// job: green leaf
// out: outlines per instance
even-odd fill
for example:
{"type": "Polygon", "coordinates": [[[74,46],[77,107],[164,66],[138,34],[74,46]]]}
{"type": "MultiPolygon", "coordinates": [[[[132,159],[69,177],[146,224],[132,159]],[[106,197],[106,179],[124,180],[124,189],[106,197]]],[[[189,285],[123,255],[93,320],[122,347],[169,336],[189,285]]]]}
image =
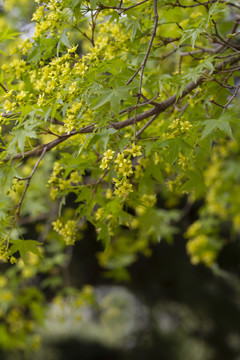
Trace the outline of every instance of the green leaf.
{"type": "Polygon", "coordinates": [[[112,92],[112,90],[110,89],[106,89],[102,91],[103,95],[98,98],[96,102],[97,102],[97,105],[92,109],[96,109],[100,107],[111,100],[112,92]]]}
{"type": "Polygon", "coordinates": [[[180,41],[178,46],[179,46],[187,40],[190,39],[191,41],[191,45],[193,49],[195,47],[195,43],[198,37],[201,33],[204,30],[200,27],[197,27],[199,28],[195,28],[186,30],[185,31],[180,41]]]}
{"type": "Polygon", "coordinates": [[[27,264],[27,254],[30,252],[35,254],[36,255],[41,257],[42,255],[38,248],[38,246],[39,246],[43,245],[37,241],[33,240],[24,240],[18,239],[20,240],[12,240],[11,243],[13,244],[10,249],[9,254],[11,255],[17,252],[19,252],[24,264],[27,264]]]}
{"type": "Polygon", "coordinates": [[[69,42],[68,36],[67,33],[72,29],[68,28],[65,28],[62,32],[62,33],[58,42],[57,49],[57,55],[59,58],[59,52],[61,43],[62,43],[68,48],[72,47],[71,46],[69,42]]]}
{"type": "Polygon", "coordinates": [[[109,102],[110,102],[111,106],[112,109],[115,114],[118,114],[120,109],[120,104],[122,100],[126,100],[130,97],[129,90],[132,89],[128,86],[120,86],[115,89],[104,89],[100,92],[102,92],[102,96],[94,100],[95,106],[93,109],[96,109],[109,102]]]}
{"type": "Polygon", "coordinates": [[[0,42],[2,42],[6,40],[14,39],[14,38],[21,33],[17,32],[13,32],[9,31],[9,25],[4,31],[0,33],[0,42]]]}
{"type": "Polygon", "coordinates": [[[109,230],[107,224],[103,223],[101,223],[98,227],[98,231],[97,240],[101,240],[106,248],[109,246],[110,242],[110,237],[109,230]]]}
{"type": "Polygon", "coordinates": [[[28,61],[34,61],[36,63],[40,60],[41,56],[41,55],[43,48],[37,44],[36,47],[33,47],[31,52],[28,57],[28,61]]]}
{"type": "Polygon", "coordinates": [[[204,131],[203,129],[201,140],[202,140],[212,133],[217,129],[220,130],[230,137],[232,140],[233,138],[233,136],[231,127],[229,123],[225,117],[217,120],[215,119],[211,119],[204,121],[203,126],[204,124],[204,131]]]}
{"type": "Polygon", "coordinates": [[[24,151],[25,143],[27,138],[37,138],[37,136],[36,132],[32,129],[36,126],[33,124],[29,126],[28,127],[27,125],[25,129],[21,124],[21,127],[17,129],[12,133],[14,137],[13,138],[11,142],[9,144],[7,149],[7,153],[10,155],[14,155],[17,150],[16,147],[18,144],[18,148],[23,155],[24,151]]]}
{"type": "Polygon", "coordinates": [[[207,189],[205,184],[204,181],[203,174],[202,176],[201,172],[196,169],[194,170],[196,171],[191,171],[187,173],[188,179],[182,186],[180,189],[180,191],[186,192],[190,193],[193,189],[195,192],[196,199],[197,198],[204,194],[207,189]]]}
{"type": "Polygon", "coordinates": [[[141,31],[141,26],[139,21],[135,20],[134,20],[132,24],[132,30],[131,37],[131,41],[133,41],[136,35],[138,29],[139,30],[141,31]]]}
{"type": "Polygon", "coordinates": [[[22,154],[24,153],[24,150],[26,138],[37,138],[37,135],[35,131],[34,130],[30,130],[23,129],[16,131],[15,136],[17,137],[18,141],[18,145],[19,149],[22,154]]]}
{"type": "Polygon", "coordinates": [[[154,164],[150,166],[146,171],[146,175],[151,174],[155,180],[156,180],[161,183],[163,182],[163,178],[161,170],[159,166],[160,165],[154,165],[154,164]]]}
{"type": "Polygon", "coordinates": [[[93,10],[95,10],[96,7],[99,2],[99,0],[90,0],[91,5],[93,10]]]}
{"type": "Polygon", "coordinates": [[[118,131],[112,128],[111,128],[106,130],[105,130],[100,133],[98,133],[93,136],[88,144],[88,148],[89,147],[93,146],[92,147],[96,144],[98,144],[98,145],[102,151],[105,151],[107,147],[110,135],[111,135],[117,132],[118,131]]]}
{"type": "Polygon", "coordinates": [[[140,227],[141,227],[142,236],[151,237],[155,240],[159,241],[163,238],[170,241],[173,234],[177,232],[177,228],[172,224],[173,221],[177,221],[179,219],[179,215],[178,211],[170,210],[168,211],[160,209],[149,209],[144,215],[139,218],[140,227]]]}
{"type": "Polygon", "coordinates": [[[58,106],[59,103],[56,101],[52,109],[51,114],[51,119],[54,119],[55,117],[55,116],[58,106]]]}
{"type": "Polygon", "coordinates": [[[177,160],[180,150],[180,143],[179,139],[170,139],[169,144],[169,157],[168,157],[170,165],[173,165],[176,160],[177,160]]]}

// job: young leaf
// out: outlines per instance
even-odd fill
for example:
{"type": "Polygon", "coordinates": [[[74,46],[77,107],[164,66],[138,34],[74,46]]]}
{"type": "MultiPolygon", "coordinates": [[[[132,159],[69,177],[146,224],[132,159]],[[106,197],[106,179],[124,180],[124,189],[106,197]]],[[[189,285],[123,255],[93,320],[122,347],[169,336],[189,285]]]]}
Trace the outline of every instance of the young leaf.
{"type": "Polygon", "coordinates": [[[42,256],[41,252],[39,251],[38,246],[43,245],[37,241],[33,240],[24,240],[20,239],[18,240],[12,240],[11,243],[13,244],[10,249],[9,254],[11,255],[17,252],[19,252],[22,259],[25,264],[27,264],[27,255],[29,252],[33,253],[38,256],[42,256]]]}

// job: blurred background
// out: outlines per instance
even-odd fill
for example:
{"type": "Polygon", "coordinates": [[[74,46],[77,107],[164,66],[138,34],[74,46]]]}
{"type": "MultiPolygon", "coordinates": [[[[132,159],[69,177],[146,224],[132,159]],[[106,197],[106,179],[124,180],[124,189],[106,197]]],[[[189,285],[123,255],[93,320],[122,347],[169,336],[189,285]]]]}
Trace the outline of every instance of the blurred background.
{"type": "Polygon", "coordinates": [[[96,255],[99,245],[90,232],[88,237],[79,242],[74,249],[69,275],[73,286],[77,288],[83,287],[86,294],[94,293],[94,303],[90,306],[79,306],[72,296],[51,304],[48,310],[45,325],[42,331],[43,339],[42,349],[36,352],[35,359],[61,360],[68,359],[96,359],[112,360],[116,359],[207,360],[240,360],[240,297],[239,266],[240,246],[239,242],[226,246],[220,254],[218,262],[220,267],[210,270],[203,266],[191,266],[185,250],[185,242],[180,236],[171,244],[163,242],[152,247],[152,256],[148,257],[139,256],[135,264],[129,267],[130,280],[126,282],[119,282],[106,279],[96,260],[96,255]]]}
{"type": "MultiPolygon", "coordinates": [[[[218,265],[211,269],[199,265],[195,266],[191,265],[185,249],[185,240],[178,235],[171,244],[164,242],[152,246],[152,255],[148,257],[140,255],[135,263],[127,268],[129,275],[129,281],[111,280],[99,265],[97,259],[100,243],[96,241],[95,234],[89,226],[86,236],[74,246],[71,263],[67,271],[67,276],[70,280],[72,289],[81,289],[83,297],[79,298],[73,291],[66,296],[56,296],[48,305],[43,325],[39,329],[39,337],[41,337],[41,346],[36,345],[36,351],[7,350],[2,351],[0,358],[5,360],[33,358],[37,360],[73,360],[82,359],[91,360],[146,359],[177,360],[240,360],[240,294],[239,271],[240,243],[236,242],[225,246],[218,257],[218,265]]],[[[48,299],[52,300],[56,289],[46,286],[45,293],[48,299]]]]}

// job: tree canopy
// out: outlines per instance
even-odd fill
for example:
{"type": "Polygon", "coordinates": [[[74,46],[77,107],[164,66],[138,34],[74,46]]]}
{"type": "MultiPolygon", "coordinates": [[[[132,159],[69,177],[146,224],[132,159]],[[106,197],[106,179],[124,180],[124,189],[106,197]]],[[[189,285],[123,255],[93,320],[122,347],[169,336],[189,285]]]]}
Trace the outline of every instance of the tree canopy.
{"type": "MultiPolygon", "coordinates": [[[[240,44],[239,37],[240,7],[238,1],[146,0],[51,0],[21,1],[7,0],[2,3],[0,97],[1,110],[0,195],[0,258],[5,267],[0,279],[0,295],[4,302],[0,307],[0,317],[9,313],[25,320],[25,314],[18,306],[29,307],[32,324],[39,324],[44,301],[44,287],[61,288],[61,276],[55,277],[52,269],[68,267],[71,260],[72,246],[86,236],[90,227],[102,246],[96,257],[108,276],[121,281],[129,279],[127,267],[135,261],[138,255],[151,256],[151,245],[162,240],[170,242],[181,232],[187,240],[186,248],[192,264],[202,263],[215,269],[219,252],[226,244],[239,238],[240,224],[240,179],[239,76],[240,44]],[[26,23],[33,22],[28,35],[21,36],[23,25],[19,18],[22,11],[26,23]],[[197,218],[188,217],[188,223],[182,221],[196,204],[199,208],[197,218]],[[30,282],[38,277],[37,287],[30,282]],[[6,22],[6,10],[9,18],[6,22]]],[[[6,329],[15,323],[11,318],[0,330],[5,336],[1,342],[7,347],[22,347],[26,336],[33,334],[29,339],[31,346],[35,347],[34,329],[25,321],[23,328],[8,337],[6,329]]],[[[92,302],[92,290],[88,287],[78,294],[80,301],[92,302]]]]}

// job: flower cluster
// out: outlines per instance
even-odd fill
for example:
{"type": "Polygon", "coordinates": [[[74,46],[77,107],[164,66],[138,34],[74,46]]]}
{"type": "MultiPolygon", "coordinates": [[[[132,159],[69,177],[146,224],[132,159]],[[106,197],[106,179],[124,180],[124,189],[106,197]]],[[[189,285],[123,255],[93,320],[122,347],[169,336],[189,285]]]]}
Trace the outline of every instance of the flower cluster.
{"type": "Polygon", "coordinates": [[[199,235],[188,241],[186,247],[187,247],[187,251],[191,259],[192,264],[197,264],[201,262],[205,263],[205,265],[210,266],[215,261],[217,254],[217,252],[218,248],[212,244],[211,243],[208,238],[205,234],[201,234],[203,235],[199,235]]]}
{"type": "MultiPolygon", "coordinates": [[[[190,165],[190,158],[186,156],[181,153],[179,153],[178,158],[178,166],[179,164],[181,168],[185,171],[188,169],[189,169],[190,165]]],[[[192,159],[194,157],[193,155],[192,159]]]]}
{"type": "Polygon", "coordinates": [[[113,157],[115,153],[113,150],[109,149],[105,152],[104,151],[104,156],[101,163],[100,168],[104,170],[108,168],[110,164],[113,159],[113,157]]]}
{"type": "Polygon", "coordinates": [[[117,154],[117,155],[113,161],[115,152],[109,148],[105,153],[101,163],[100,168],[104,170],[110,168],[111,163],[115,164],[114,165],[114,169],[117,175],[117,178],[113,178],[114,188],[114,192],[117,196],[122,197],[126,197],[129,193],[133,191],[132,185],[128,179],[133,175],[132,157],[138,157],[142,155],[141,146],[137,145],[133,143],[131,147],[123,150],[123,152],[117,154]]]}
{"type": "MultiPolygon", "coordinates": [[[[125,53],[127,41],[129,41],[130,35],[125,33],[122,25],[106,21],[106,17],[99,15],[95,28],[95,46],[89,45],[85,48],[86,38],[82,45],[86,53],[80,56],[76,54],[77,46],[68,49],[67,43],[61,42],[61,37],[64,31],[69,28],[70,34],[72,27],[82,29],[88,33],[82,24],[81,19],[75,17],[73,12],[71,18],[69,15],[70,8],[66,7],[66,1],[49,0],[44,2],[37,1],[39,4],[31,20],[36,22],[35,27],[35,33],[31,40],[24,40],[21,45],[16,48],[18,53],[25,56],[27,55],[34,56],[34,64],[38,63],[38,66],[33,66],[33,62],[29,62],[26,57],[24,60],[16,56],[10,64],[1,66],[6,74],[13,74],[18,83],[19,94],[12,94],[11,89],[3,107],[5,112],[11,112],[27,104],[38,110],[40,115],[52,104],[56,104],[54,110],[63,117],[64,125],[63,129],[70,133],[73,129],[77,130],[94,122],[94,111],[90,110],[90,105],[83,101],[85,90],[89,84],[89,79],[86,75],[89,70],[95,72],[95,68],[99,69],[99,63],[103,61],[110,60],[116,57],[116,52],[120,57],[125,53]],[[42,47],[42,39],[47,38],[51,44],[50,48],[53,43],[60,44],[61,56],[45,56],[46,51],[36,51],[42,47]],[[24,81],[27,77],[28,81],[24,81]]],[[[68,37],[68,33],[64,32],[65,36],[68,37]]]]}
{"type": "Polygon", "coordinates": [[[207,188],[208,186],[208,191],[206,195],[206,204],[208,213],[212,215],[217,215],[223,220],[234,217],[236,211],[237,215],[239,212],[238,207],[239,205],[235,199],[235,194],[239,191],[240,187],[237,172],[231,170],[231,167],[237,166],[239,160],[235,159],[236,153],[236,149],[234,149],[233,154],[231,154],[232,150],[231,148],[235,146],[235,142],[229,143],[229,154],[226,153],[225,140],[222,145],[221,143],[213,149],[211,161],[207,169],[204,173],[204,177],[207,188]],[[231,157],[234,159],[232,163],[230,161],[228,164],[228,169],[225,165],[225,157],[231,157]],[[232,180],[234,184],[234,188],[230,185],[232,180]],[[235,204],[236,208],[232,205],[235,204]]]}
{"type": "MultiPolygon", "coordinates": [[[[3,64],[2,66],[2,70],[3,70],[7,73],[12,73],[14,70],[14,74],[16,78],[16,79],[21,80],[21,79],[23,76],[27,76],[29,71],[30,71],[30,67],[25,60],[17,58],[16,58],[9,64],[3,64]]],[[[24,82],[22,82],[22,83],[24,87],[24,82]]]]}
{"type": "Polygon", "coordinates": [[[139,158],[138,161],[137,165],[135,167],[135,174],[134,174],[136,179],[140,179],[142,176],[143,178],[144,172],[148,164],[148,159],[141,157],[143,158],[139,158]]]}
{"type": "Polygon", "coordinates": [[[130,192],[133,192],[133,188],[132,185],[129,180],[129,177],[131,177],[133,173],[132,162],[131,158],[133,157],[137,157],[142,155],[141,150],[141,146],[134,144],[133,144],[131,148],[123,150],[123,152],[122,153],[118,153],[117,157],[114,161],[115,165],[114,169],[117,174],[117,178],[114,178],[113,180],[115,188],[115,194],[120,197],[124,197],[128,196],[130,192]]]}
{"type": "Polygon", "coordinates": [[[47,186],[48,187],[51,189],[50,194],[51,199],[54,200],[56,199],[59,192],[59,186],[60,186],[59,182],[64,169],[58,162],[55,162],[54,165],[52,173],[48,181],[47,186]]]}
{"type": "Polygon", "coordinates": [[[7,242],[3,241],[1,241],[0,248],[0,262],[6,262],[6,263],[8,262],[10,257],[9,254],[9,248],[7,242]]]}
{"type": "MultiPolygon", "coordinates": [[[[107,224],[109,236],[114,235],[114,230],[118,225],[118,221],[116,217],[114,215],[107,213],[106,209],[102,207],[99,207],[95,213],[95,218],[96,222],[101,224],[103,223],[107,224]]],[[[97,232],[99,232],[101,228],[97,228],[97,232]]]]}
{"type": "Polygon", "coordinates": [[[19,201],[20,197],[19,197],[24,187],[24,182],[16,178],[13,178],[12,182],[11,189],[8,190],[6,194],[13,200],[15,201],[19,201]]]}
{"type": "Polygon", "coordinates": [[[49,33],[52,37],[58,29],[64,24],[66,19],[66,15],[64,14],[63,7],[60,2],[52,1],[48,1],[47,7],[43,5],[38,7],[34,14],[33,13],[32,21],[36,21],[36,23],[34,37],[35,38],[41,37],[46,35],[46,32],[50,32],[49,33]]]}
{"type": "Polygon", "coordinates": [[[121,24],[111,23],[104,21],[100,15],[98,19],[101,25],[98,28],[97,39],[96,37],[95,46],[90,48],[88,53],[85,57],[92,63],[98,61],[102,59],[109,60],[113,59],[116,55],[121,56],[126,53],[127,47],[127,43],[129,39],[129,34],[125,32],[121,24]]]}
{"type": "Polygon", "coordinates": [[[77,222],[73,220],[68,220],[64,225],[60,219],[57,219],[56,221],[52,223],[53,227],[54,230],[62,236],[67,246],[68,245],[74,245],[76,240],[77,230],[78,230],[77,226],[77,222]]]}
{"type": "Polygon", "coordinates": [[[216,232],[216,219],[214,220],[204,218],[196,221],[192,224],[190,226],[185,234],[185,236],[188,240],[186,247],[189,255],[193,264],[197,264],[201,262],[210,267],[214,262],[222,245],[222,241],[219,238],[216,232]]]}
{"type": "Polygon", "coordinates": [[[114,178],[113,181],[115,184],[115,189],[114,193],[119,197],[121,198],[124,197],[124,198],[128,196],[130,192],[133,192],[133,188],[132,185],[128,179],[123,177],[121,180],[114,178]]]}
{"type": "MultiPolygon", "coordinates": [[[[73,103],[72,105],[67,111],[66,117],[64,125],[68,133],[74,129],[77,125],[77,116],[80,113],[83,106],[83,100],[81,100],[81,101],[73,103]]],[[[74,88],[76,88],[76,83],[74,83],[74,88]]],[[[69,87],[69,91],[71,91],[70,89],[69,87]]]]}
{"type": "Polygon", "coordinates": [[[118,175],[122,175],[124,177],[130,177],[133,173],[132,166],[132,162],[129,157],[127,158],[125,158],[125,154],[123,153],[118,153],[116,160],[113,162],[116,164],[114,170],[115,168],[116,173],[118,173],[118,175]]]}
{"type": "MultiPolygon", "coordinates": [[[[141,198],[141,202],[136,208],[136,214],[139,215],[143,215],[147,210],[155,205],[157,200],[156,195],[157,194],[144,194],[141,198]]],[[[136,223],[134,224],[132,225],[136,227],[136,223]]],[[[133,219],[136,220],[136,219],[137,218],[133,219]]]]}
{"type": "Polygon", "coordinates": [[[48,181],[47,185],[50,189],[50,196],[52,200],[54,200],[58,197],[62,195],[64,191],[70,191],[68,190],[73,188],[71,187],[78,186],[82,181],[82,176],[77,172],[79,171],[72,171],[66,180],[64,177],[64,168],[57,162],[55,162],[54,165],[52,173],[48,181]]]}
{"type": "Polygon", "coordinates": [[[170,137],[172,137],[172,138],[177,136],[182,135],[188,132],[192,126],[190,122],[186,120],[184,120],[184,117],[179,118],[181,119],[178,118],[173,121],[167,128],[173,130],[173,132],[171,132],[170,137]]]}

